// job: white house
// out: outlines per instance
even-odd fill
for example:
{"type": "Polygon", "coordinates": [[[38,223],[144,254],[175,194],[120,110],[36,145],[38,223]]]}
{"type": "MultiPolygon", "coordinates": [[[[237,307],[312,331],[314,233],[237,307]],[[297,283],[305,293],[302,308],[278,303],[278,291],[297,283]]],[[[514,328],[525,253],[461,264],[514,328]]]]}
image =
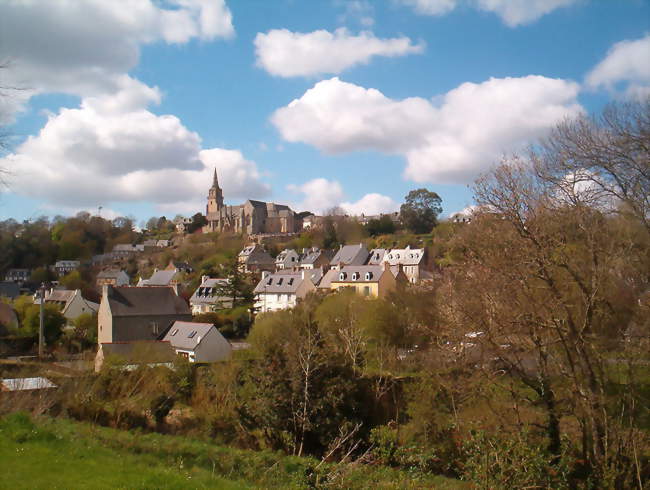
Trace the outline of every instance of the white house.
{"type": "Polygon", "coordinates": [[[60,260],[55,263],[54,268],[57,274],[60,276],[64,275],[77,269],[80,267],[80,261],[76,260],[60,260]]]}
{"type": "Polygon", "coordinates": [[[229,279],[217,278],[211,278],[207,276],[202,276],[201,283],[199,287],[194,292],[190,299],[190,304],[193,315],[209,312],[232,307],[232,298],[224,296],[219,294],[221,288],[226,287],[229,283],[229,279]]]}
{"type": "Polygon", "coordinates": [[[409,245],[404,249],[391,249],[384,254],[383,261],[387,263],[392,267],[401,265],[404,273],[411,283],[417,283],[427,274],[425,270],[425,249],[411,249],[409,245]]]}
{"type": "Polygon", "coordinates": [[[271,273],[264,271],[262,274],[262,278],[254,290],[256,297],[255,307],[261,312],[267,312],[295,307],[298,299],[303,299],[309,292],[317,290],[310,277],[314,271],[303,270],[292,274],[282,273],[271,273]]]}
{"type": "Polygon", "coordinates": [[[214,362],[227,359],[231,355],[232,349],[230,344],[216,328],[211,323],[199,323],[180,321],[176,321],[171,327],[163,340],[170,342],[176,353],[192,362],[214,362]]]}

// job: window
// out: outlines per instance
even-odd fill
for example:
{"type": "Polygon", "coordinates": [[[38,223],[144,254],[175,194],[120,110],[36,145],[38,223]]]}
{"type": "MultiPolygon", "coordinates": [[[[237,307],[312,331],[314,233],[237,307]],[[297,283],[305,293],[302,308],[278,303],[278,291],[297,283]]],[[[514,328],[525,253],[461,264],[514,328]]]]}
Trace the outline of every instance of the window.
{"type": "Polygon", "coordinates": [[[370,294],[370,287],[368,286],[364,286],[363,291],[363,295],[365,296],[369,296],[370,294]]]}
{"type": "Polygon", "coordinates": [[[293,284],[294,280],[294,278],[290,278],[288,282],[288,285],[291,286],[293,284]]]}
{"type": "Polygon", "coordinates": [[[192,337],[193,339],[197,332],[198,331],[191,331],[188,335],[187,337],[191,339],[192,337]]]}
{"type": "Polygon", "coordinates": [[[272,285],[272,277],[269,277],[268,282],[267,280],[267,285],[272,285]]]}
{"type": "Polygon", "coordinates": [[[367,281],[371,280],[373,275],[372,272],[367,272],[365,275],[365,280],[367,281]]]}
{"type": "Polygon", "coordinates": [[[282,284],[283,280],[283,278],[279,278],[277,284],[278,286],[282,284]]]}
{"type": "Polygon", "coordinates": [[[156,335],[159,333],[158,325],[157,322],[151,322],[150,324],[152,331],[153,334],[156,335]]]}
{"type": "Polygon", "coordinates": [[[174,329],[170,335],[170,336],[174,336],[178,333],[179,329],[177,328],[175,329],[174,329]]]}
{"type": "Polygon", "coordinates": [[[360,276],[361,275],[357,272],[354,272],[352,275],[352,280],[358,280],[360,276]]]}
{"type": "Polygon", "coordinates": [[[339,280],[343,281],[344,280],[346,279],[346,274],[345,272],[341,272],[339,276],[339,280]]]}

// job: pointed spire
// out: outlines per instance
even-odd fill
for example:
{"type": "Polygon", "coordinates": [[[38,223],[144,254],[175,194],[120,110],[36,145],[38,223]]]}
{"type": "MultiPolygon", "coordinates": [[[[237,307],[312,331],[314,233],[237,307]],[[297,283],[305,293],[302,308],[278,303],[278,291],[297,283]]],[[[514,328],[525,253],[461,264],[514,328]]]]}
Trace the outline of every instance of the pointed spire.
{"type": "Polygon", "coordinates": [[[214,171],[213,179],[213,183],[212,187],[215,188],[219,188],[217,173],[216,168],[215,166],[214,171]]]}

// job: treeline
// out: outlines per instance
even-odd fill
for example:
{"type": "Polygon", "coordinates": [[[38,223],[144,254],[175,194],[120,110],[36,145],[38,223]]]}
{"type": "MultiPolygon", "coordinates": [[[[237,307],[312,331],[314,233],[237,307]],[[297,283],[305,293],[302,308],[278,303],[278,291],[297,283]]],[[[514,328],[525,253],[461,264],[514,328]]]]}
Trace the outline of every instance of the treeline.
{"type": "Polygon", "coordinates": [[[111,250],[116,243],[133,243],[139,240],[141,235],[135,231],[133,221],[128,218],[117,218],[113,220],[107,220],[98,216],[93,216],[86,212],[80,212],[74,217],[67,218],[59,216],[52,219],[41,217],[33,221],[18,222],[12,219],[0,221],[0,271],[5,271],[10,268],[25,268],[34,269],[54,264],[58,260],[84,260],[111,250]]]}

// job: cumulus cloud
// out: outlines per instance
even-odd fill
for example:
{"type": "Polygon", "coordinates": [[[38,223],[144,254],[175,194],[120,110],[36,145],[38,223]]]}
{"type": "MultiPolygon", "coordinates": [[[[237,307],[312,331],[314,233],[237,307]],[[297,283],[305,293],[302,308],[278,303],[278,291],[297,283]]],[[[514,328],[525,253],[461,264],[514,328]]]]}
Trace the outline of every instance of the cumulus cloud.
{"type": "Polygon", "coordinates": [[[533,22],[543,16],[557,9],[570,6],[580,0],[459,0],[401,0],[401,3],[411,7],[418,13],[424,15],[439,16],[449,13],[461,4],[494,13],[499,16],[506,25],[513,27],[533,22]]]}
{"type": "Polygon", "coordinates": [[[116,2],[101,0],[38,2],[15,0],[7,0],[2,4],[2,41],[0,45],[0,59],[11,60],[10,66],[3,75],[3,83],[30,89],[29,93],[58,92],[86,97],[120,90],[120,79],[138,63],[140,44],[153,42],[184,43],[192,39],[210,40],[220,37],[231,37],[234,33],[231,14],[223,0],[171,0],[164,3],[168,8],[153,0],[131,0],[116,2]]]}
{"type": "Polygon", "coordinates": [[[202,150],[200,136],[184,127],[177,117],[170,115],[155,115],[145,107],[159,100],[159,91],[131,79],[124,78],[121,91],[114,94],[84,98],[78,108],[63,108],[56,114],[51,115],[39,134],[30,137],[11,154],[0,160],[0,167],[7,167],[11,171],[10,189],[28,196],[41,198],[53,204],[70,207],[96,206],[104,203],[143,201],[172,205],[204,198],[212,180],[213,168],[217,167],[226,198],[261,197],[269,193],[269,186],[263,183],[255,163],[246,159],[239,151],[216,148],[202,150]]]}
{"type": "Polygon", "coordinates": [[[620,87],[625,91],[625,95],[631,98],[643,99],[650,96],[650,33],[643,38],[636,40],[625,40],[617,43],[612,46],[603,60],[596,65],[588,74],[586,78],[586,85],[593,89],[602,88],[615,92],[620,87]]]}
{"type": "Polygon", "coordinates": [[[373,56],[394,57],[423,52],[424,44],[415,44],[407,37],[384,39],[377,38],[371,32],[362,32],[358,35],[352,35],[346,28],[339,28],[332,33],[326,30],[319,30],[308,33],[298,33],[283,29],[272,30],[267,33],[258,33],[254,41],[258,65],[273,75],[282,77],[309,76],[328,73],[335,74],[355,65],[368,63],[373,56]]]}
{"type": "Polygon", "coordinates": [[[349,215],[372,215],[396,211],[400,206],[390,197],[375,193],[367,194],[356,202],[344,201],[345,195],[343,188],[339,182],[322,178],[317,178],[300,185],[287,185],[289,191],[303,195],[303,199],[293,206],[299,210],[308,210],[318,214],[323,214],[334,208],[341,208],[349,215]]]}
{"type": "Polygon", "coordinates": [[[418,182],[467,183],[506,152],[518,150],[543,135],[565,117],[577,116],[583,108],[575,101],[580,87],[575,82],[532,75],[520,78],[491,79],[482,83],[465,83],[432,101],[421,98],[394,100],[386,97],[376,89],[368,89],[334,78],[319,82],[302,96],[274,113],[270,119],[286,141],[309,143],[326,153],[339,153],[357,150],[374,150],[406,156],[405,177],[418,182]]]}

